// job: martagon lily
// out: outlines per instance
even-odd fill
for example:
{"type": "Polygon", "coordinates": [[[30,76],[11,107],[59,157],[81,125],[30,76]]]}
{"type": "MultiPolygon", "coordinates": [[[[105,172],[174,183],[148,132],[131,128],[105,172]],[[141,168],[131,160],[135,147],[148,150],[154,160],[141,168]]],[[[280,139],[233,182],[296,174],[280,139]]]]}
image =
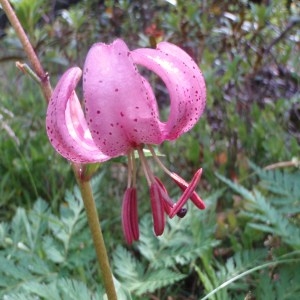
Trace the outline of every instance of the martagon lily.
{"type": "Polygon", "coordinates": [[[189,184],[178,175],[168,170],[162,163],[151,145],[158,145],[167,140],[175,140],[194,126],[203,112],[206,100],[206,91],[205,84],[202,74],[197,65],[188,54],[178,47],[170,43],[164,42],[159,43],[156,49],[143,48],[130,51],[124,42],[119,39],[110,44],[98,43],[92,46],[87,55],[83,71],[83,95],[85,115],[82,108],[75,89],[82,75],[81,69],[77,67],[71,68],[65,72],[59,81],[54,91],[47,110],[46,123],[47,134],[52,145],[64,158],[75,163],[87,164],[106,161],[119,156],[127,155],[128,161],[128,184],[123,198],[122,211],[122,218],[123,230],[126,241],[130,244],[139,238],[137,199],[137,193],[135,152],[139,156],[143,170],[149,186],[151,204],[155,235],[162,235],[165,225],[165,214],[172,218],[176,215],[182,218],[186,213],[184,206],[189,198],[200,209],[204,209],[205,205],[195,191],[203,170],[198,169],[189,184]],[[164,81],[170,96],[170,112],[168,118],[165,122],[160,120],[158,108],[154,93],[149,82],[138,72],[137,65],[143,66],[157,74],[164,81]],[[148,149],[152,157],[165,172],[170,176],[183,192],[179,199],[176,203],[170,198],[164,185],[153,173],[146,158],[144,149],[148,149]]]}

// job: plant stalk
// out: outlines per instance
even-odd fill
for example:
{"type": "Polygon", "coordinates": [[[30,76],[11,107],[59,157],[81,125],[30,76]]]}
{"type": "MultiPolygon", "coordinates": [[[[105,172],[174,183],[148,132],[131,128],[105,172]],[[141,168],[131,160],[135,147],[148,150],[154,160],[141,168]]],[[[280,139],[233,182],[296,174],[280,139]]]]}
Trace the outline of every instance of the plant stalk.
{"type": "Polygon", "coordinates": [[[102,276],[108,299],[111,300],[117,300],[117,297],[114,284],[111,270],[103,236],[100,222],[95,203],[91,186],[90,181],[86,181],[81,178],[80,166],[73,164],[72,166],[75,174],[77,182],[79,186],[84,204],[91,233],[99,265],[102,272],[102,276]]]}
{"type": "MultiPolygon", "coordinates": [[[[81,177],[80,166],[72,163],[73,170],[78,184],[79,185],[87,216],[88,222],[90,228],[95,249],[98,261],[102,274],[107,296],[109,300],[117,300],[117,297],[112,274],[104,241],[101,229],[99,218],[96,207],[91,187],[90,182],[81,177]]],[[[13,9],[8,0],[0,0],[0,3],[23,46],[25,52],[32,66],[32,68],[40,80],[40,85],[44,96],[47,102],[49,102],[52,94],[52,89],[50,83],[48,74],[44,70],[27,36],[13,9]]]]}

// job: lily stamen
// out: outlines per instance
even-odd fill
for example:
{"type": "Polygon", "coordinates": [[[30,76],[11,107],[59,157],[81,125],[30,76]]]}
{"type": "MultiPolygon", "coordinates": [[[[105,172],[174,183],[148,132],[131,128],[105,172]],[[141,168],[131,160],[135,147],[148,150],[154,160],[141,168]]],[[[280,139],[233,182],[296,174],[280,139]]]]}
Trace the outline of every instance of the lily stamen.
{"type": "MultiPolygon", "coordinates": [[[[147,145],[147,146],[151,153],[154,159],[164,172],[172,178],[172,179],[179,187],[183,192],[189,187],[189,183],[188,183],[182,178],[177,174],[168,170],[156,154],[152,146],[151,145],[147,145]]],[[[200,209],[205,209],[205,204],[195,191],[193,191],[190,197],[189,197],[196,206],[200,209]]],[[[202,169],[200,169],[194,174],[200,176],[199,181],[202,173],[202,169]]],[[[178,209],[178,211],[176,214],[180,211],[178,209]]]]}

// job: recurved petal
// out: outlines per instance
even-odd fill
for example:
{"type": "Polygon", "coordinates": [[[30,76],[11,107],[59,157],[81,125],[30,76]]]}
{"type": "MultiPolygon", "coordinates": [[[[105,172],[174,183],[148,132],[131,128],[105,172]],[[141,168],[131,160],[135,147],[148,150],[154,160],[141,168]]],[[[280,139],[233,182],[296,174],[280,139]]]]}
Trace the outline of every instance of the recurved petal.
{"type": "Polygon", "coordinates": [[[71,161],[81,163],[86,163],[99,162],[107,160],[110,158],[99,151],[91,138],[78,98],[75,92],[75,88],[81,76],[81,70],[78,68],[71,68],[63,74],[56,87],[53,93],[47,110],[46,123],[47,134],[52,145],[62,156],[71,161]]]}
{"type": "Polygon", "coordinates": [[[169,117],[167,121],[162,127],[164,131],[164,135],[165,139],[171,140],[175,139],[179,136],[192,128],[202,114],[206,103],[206,91],[205,82],[201,72],[196,64],[188,54],[178,47],[172,44],[166,42],[158,43],[157,49],[139,49],[132,51],[132,55],[134,62],[146,67],[156,73],[164,82],[169,92],[171,105],[169,117]]]}
{"type": "Polygon", "coordinates": [[[118,156],[126,153],[131,148],[142,143],[161,143],[162,139],[159,122],[157,106],[154,95],[149,85],[145,80],[138,72],[131,57],[131,53],[124,42],[120,40],[116,40],[115,42],[109,45],[100,43],[96,44],[90,49],[85,62],[83,77],[83,84],[87,123],[95,143],[102,152],[110,156],[118,156]]]}

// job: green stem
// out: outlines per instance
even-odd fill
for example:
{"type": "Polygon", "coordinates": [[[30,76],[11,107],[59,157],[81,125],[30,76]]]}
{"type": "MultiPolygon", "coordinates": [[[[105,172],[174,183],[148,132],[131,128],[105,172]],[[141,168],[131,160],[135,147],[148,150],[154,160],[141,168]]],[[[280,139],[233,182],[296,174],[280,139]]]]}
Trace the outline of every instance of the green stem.
{"type": "Polygon", "coordinates": [[[73,164],[73,168],[81,193],[84,204],[91,233],[99,265],[102,273],[104,284],[106,290],[107,296],[109,300],[117,300],[117,297],[113,280],[113,278],[106,249],[99,219],[93,195],[91,186],[89,181],[82,180],[80,173],[80,166],[73,164]]]}
{"type": "MultiPolygon", "coordinates": [[[[90,228],[95,249],[99,265],[101,270],[108,299],[111,300],[117,300],[117,297],[113,281],[113,278],[109,263],[108,257],[102,233],[99,219],[91,187],[90,182],[81,177],[80,166],[72,163],[73,170],[78,184],[80,188],[83,201],[85,206],[88,222],[90,228]]],[[[8,0],[0,0],[0,3],[23,46],[25,52],[32,66],[33,71],[36,73],[40,80],[40,85],[47,103],[50,99],[52,94],[52,89],[50,83],[48,74],[44,71],[40,62],[23,28],[10,4],[8,0]]]]}

